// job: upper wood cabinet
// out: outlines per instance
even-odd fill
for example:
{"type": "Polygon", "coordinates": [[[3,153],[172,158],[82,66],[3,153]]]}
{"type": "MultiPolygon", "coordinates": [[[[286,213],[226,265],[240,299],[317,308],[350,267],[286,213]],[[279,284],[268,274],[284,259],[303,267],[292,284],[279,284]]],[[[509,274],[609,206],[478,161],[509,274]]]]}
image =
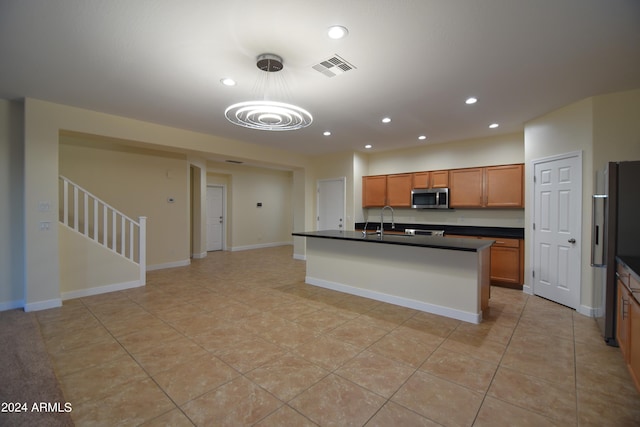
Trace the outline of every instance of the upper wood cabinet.
{"type": "Polygon", "coordinates": [[[439,171],[435,171],[419,172],[413,173],[413,188],[447,188],[449,185],[449,170],[441,170],[439,171]]]}
{"type": "Polygon", "coordinates": [[[388,205],[395,207],[411,207],[411,188],[449,188],[449,207],[454,208],[524,208],[523,164],[431,171],[385,175],[363,176],[363,207],[381,207],[388,205]]]}
{"type": "Polygon", "coordinates": [[[449,197],[449,205],[452,209],[461,207],[468,208],[476,207],[481,208],[484,204],[484,168],[468,168],[449,171],[449,182],[450,186],[449,197]]]}
{"type": "Polygon", "coordinates": [[[440,171],[431,171],[431,179],[430,188],[449,188],[449,170],[442,170],[440,171]]]}
{"type": "Polygon", "coordinates": [[[403,174],[387,175],[387,187],[386,204],[395,207],[411,207],[411,191],[413,183],[412,174],[408,173],[403,174]]]}
{"type": "Polygon", "coordinates": [[[413,180],[413,188],[430,188],[431,182],[431,172],[417,172],[412,174],[413,180]]]}
{"type": "Polygon", "coordinates": [[[453,170],[449,171],[450,183],[450,208],[481,208],[485,207],[494,208],[524,208],[523,181],[523,164],[517,164],[513,165],[495,166],[480,168],[470,168],[453,170]]]}
{"type": "Polygon", "coordinates": [[[377,176],[363,176],[362,195],[362,203],[363,207],[382,207],[386,205],[387,179],[387,175],[379,175],[377,176]]]}
{"type": "Polygon", "coordinates": [[[523,182],[523,164],[516,164],[512,165],[485,167],[485,207],[512,207],[517,208],[524,207],[523,182]]]}

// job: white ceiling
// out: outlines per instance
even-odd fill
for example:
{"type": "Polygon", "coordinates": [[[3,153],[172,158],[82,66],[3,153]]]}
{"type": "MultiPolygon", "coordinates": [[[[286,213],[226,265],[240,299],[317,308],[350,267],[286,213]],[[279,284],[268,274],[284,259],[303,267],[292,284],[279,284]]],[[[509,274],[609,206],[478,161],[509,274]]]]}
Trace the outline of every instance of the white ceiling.
{"type": "Polygon", "coordinates": [[[309,154],[362,149],[369,142],[375,151],[522,131],[524,122],[557,108],[593,95],[640,88],[640,0],[246,0],[242,1],[172,0],[0,0],[0,99],[30,97],[309,154]],[[274,53],[284,57],[284,70],[270,83],[271,98],[297,104],[313,113],[314,123],[306,129],[286,132],[256,131],[233,125],[223,117],[226,106],[261,95],[255,88],[263,73],[254,66],[257,54],[274,53]],[[336,54],[354,65],[356,69],[329,79],[311,66],[336,54]],[[351,33],[343,40],[330,40],[325,33],[329,25],[345,25],[351,33]],[[239,81],[232,89],[219,83],[224,76],[239,81]],[[468,96],[476,96],[480,102],[470,106],[463,103],[468,96]],[[390,115],[392,123],[384,125],[379,119],[390,115]],[[487,127],[493,121],[501,124],[495,131],[487,127]],[[428,137],[425,143],[416,139],[421,133],[428,137]],[[326,130],[333,132],[329,138],[321,134],[326,130]]]}

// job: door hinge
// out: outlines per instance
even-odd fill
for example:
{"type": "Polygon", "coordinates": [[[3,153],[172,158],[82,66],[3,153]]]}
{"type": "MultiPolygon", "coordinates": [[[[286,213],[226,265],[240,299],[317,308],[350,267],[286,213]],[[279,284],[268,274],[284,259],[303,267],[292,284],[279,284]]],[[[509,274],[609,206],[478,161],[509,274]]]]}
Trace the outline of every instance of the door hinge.
{"type": "Polygon", "coordinates": [[[534,222],[533,224],[533,230],[535,230],[536,229],[535,224],[534,222]]]}
{"type": "Polygon", "coordinates": [[[537,181],[537,179],[535,175],[533,177],[533,182],[536,183],[537,181]]]}
{"type": "Polygon", "coordinates": [[[536,278],[535,277],[535,272],[536,271],[532,270],[532,277],[536,278]]]}
{"type": "Polygon", "coordinates": [[[317,217],[317,221],[319,221],[320,217],[318,215],[317,217]]]}

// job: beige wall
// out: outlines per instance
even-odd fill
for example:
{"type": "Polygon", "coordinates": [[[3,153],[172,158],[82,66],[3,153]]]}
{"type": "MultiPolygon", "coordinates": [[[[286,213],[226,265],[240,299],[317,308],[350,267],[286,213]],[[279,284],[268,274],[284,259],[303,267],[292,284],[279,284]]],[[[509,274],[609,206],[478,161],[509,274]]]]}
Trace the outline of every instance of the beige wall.
{"type": "Polygon", "coordinates": [[[170,153],[113,144],[93,144],[89,136],[70,136],[62,134],[60,138],[59,153],[59,170],[61,174],[136,221],[139,216],[147,216],[147,265],[149,269],[188,264],[191,256],[190,239],[190,195],[189,191],[190,177],[189,165],[184,155],[170,153]],[[169,198],[175,200],[171,204],[169,198]]]}
{"type": "Polygon", "coordinates": [[[604,95],[595,97],[593,105],[594,114],[593,129],[594,150],[593,157],[593,165],[596,170],[603,168],[608,161],[640,160],[640,90],[636,90],[604,95]]]}
{"type": "Polygon", "coordinates": [[[223,163],[209,162],[208,169],[207,183],[222,185],[227,189],[226,224],[227,248],[231,250],[239,250],[278,245],[292,243],[293,219],[293,172],[273,169],[268,169],[242,165],[231,165],[223,163]],[[257,207],[258,202],[262,202],[262,207],[257,207]]]}
{"type": "Polygon", "coordinates": [[[494,137],[464,140],[451,142],[444,144],[426,144],[422,147],[400,150],[387,151],[379,153],[373,152],[369,154],[369,166],[366,175],[387,174],[471,167],[518,163],[523,163],[524,156],[523,133],[499,135],[494,137]]]}
{"type": "Polygon", "coordinates": [[[22,103],[0,100],[0,311],[23,306],[24,296],[24,260],[23,256],[24,246],[23,242],[24,230],[24,199],[23,166],[24,158],[22,141],[23,137],[24,116],[22,103]]]}

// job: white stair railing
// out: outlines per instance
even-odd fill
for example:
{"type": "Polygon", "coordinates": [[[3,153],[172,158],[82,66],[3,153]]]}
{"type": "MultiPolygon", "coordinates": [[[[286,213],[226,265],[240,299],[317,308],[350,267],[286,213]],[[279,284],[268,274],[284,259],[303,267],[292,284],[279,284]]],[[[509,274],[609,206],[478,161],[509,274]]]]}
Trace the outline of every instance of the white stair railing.
{"type": "Polygon", "coordinates": [[[59,175],[60,191],[60,222],[118,254],[139,265],[140,269],[140,283],[145,285],[146,277],[146,217],[140,216],[137,222],[65,177],[59,175]]]}

